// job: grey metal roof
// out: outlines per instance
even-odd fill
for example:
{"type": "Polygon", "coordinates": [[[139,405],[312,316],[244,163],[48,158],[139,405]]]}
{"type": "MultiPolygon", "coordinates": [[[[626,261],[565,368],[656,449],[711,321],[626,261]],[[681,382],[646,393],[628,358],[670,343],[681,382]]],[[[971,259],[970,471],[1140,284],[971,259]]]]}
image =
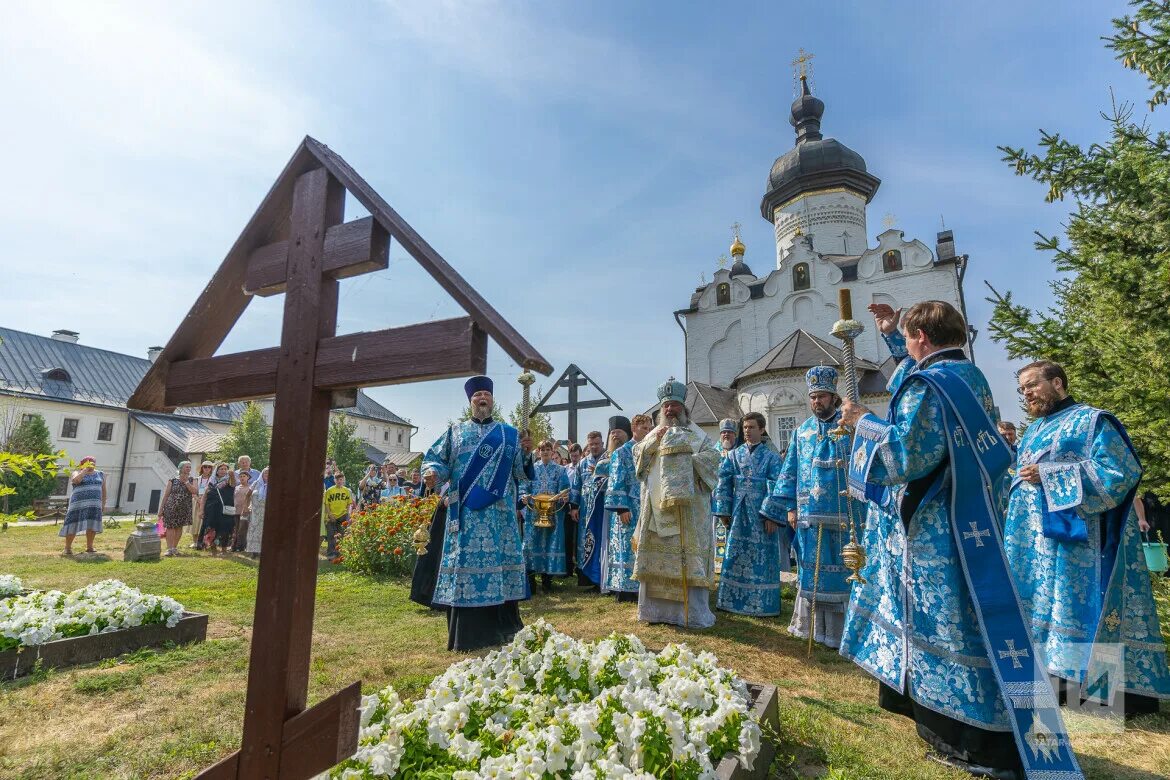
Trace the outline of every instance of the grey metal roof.
{"type": "MultiPolygon", "coordinates": [[[[59,401],[125,409],[128,400],[152,364],[147,359],[7,328],[0,326],[0,393],[45,398],[59,401]],[[47,376],[55,369],[61,369],[69,376],[69,382],[47,376]]],[[[230,423],[241,416],[246,406],[244,402],[179,408],[175,415],[230,423]]],[[[359,390],[356,408],[346,411],[354,416],[410,426],[409,422],[395,414],[359,390]]],[[[153,418],[165,419],[166,415],[148,415],[153,418]]]]}
{"type": "Polygon", "coordinates": [[[357,396],[357,406],[351,409],[345,410],[347,415],[385,421],[397,424],[415,427],[408,421],[398,416],[359,389],[357,396]]]}
{"type": "MultiPolygon", "coordinates": [[[[842,365],[842,352],[840,348],[801,329],[798,329],[756,361],[743,370],[733,381],[733,385],[746,378],[766,372],[804,369],[819,365],[842,365]]],[[[879,366],[862,358],[857,358],[856,366],[863,371],[880,372],[879,366]]]]}
{"type": "Polygon", "coordinates": [[[387,453],[364,441],[362,443],[365,456],[370,463],[381,464],[387,453]]]}
{"type": "MultiPolygon", "coordinates": [[[[149,360],[93,347],[6,328],[0,326],[0,392],[105,407],[126,408],[126,403],[151,364],[149,360]],[[69,376],[69,382],[46,378],[46,374],[54,369],[61,369],[69,376]]],[[[178,415],[229,422],[239,417],[245,407],[242,402],[223,405],[181,408],[175,411],[178,415]]]]}
{"type": "Polygon", "coordinates": [[[204,450],[188,449],[193,439],[198,440],[200,444],[204,444],[207,436],[216,436],[215,432],[198,420],[169,415],[133,413],[132,417],[161,437],[176,449],[185,453],[206,451],[204,450]]]}

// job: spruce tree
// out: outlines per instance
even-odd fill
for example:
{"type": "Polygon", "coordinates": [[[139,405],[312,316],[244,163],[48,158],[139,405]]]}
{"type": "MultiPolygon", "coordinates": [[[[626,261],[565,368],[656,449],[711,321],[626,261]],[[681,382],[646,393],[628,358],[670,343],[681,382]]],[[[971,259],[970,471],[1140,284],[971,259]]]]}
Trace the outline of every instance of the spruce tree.
{"type": "Polygon", "coordinates": [[[271,436],[271,427],[267,422],[260,407],[253,402],[249,402],[240,418],[233,422],[229,431],[220,442],[219,450],[213,455],[215,459],[234,464],[239,456],[248,455],[252,462],[252,469],[261,470],[267,466],[270,458],[271,436]]]}
{"type": "Polygon", "coordinates": [[[990,336],[1005,346],[1010,358],[1055,360],[1065,366],[1072,394],[1080,401],[1114,412],[1127,427],[1145,467],[1144,488],[1170,501],[1170,133],[1151,127],[1166,116],[1157,109],[1166,103],[1170,79],[1170,2],[1134,1],[1129,15],[1113,20],[1113,35],[1103,38],[1123,67],[1143,74],[1152,93],[1144,107],[1116,103],[1102,115],[1108,132],[1106,140],[1082,146],[1052,132],[1040,131],[1039,152],[1005,146],[1000,148],[1017,175],[1028,176],[1047,187],[1046,201],[1069,200],[1074,204],[1062,237],[1037,234],[1036,248],[1050,254],[1061,278],[1051,283],[1055,304],[1046,310],[1033,310],[1013,302],[1011,293],[994,291],[990,336]]]}

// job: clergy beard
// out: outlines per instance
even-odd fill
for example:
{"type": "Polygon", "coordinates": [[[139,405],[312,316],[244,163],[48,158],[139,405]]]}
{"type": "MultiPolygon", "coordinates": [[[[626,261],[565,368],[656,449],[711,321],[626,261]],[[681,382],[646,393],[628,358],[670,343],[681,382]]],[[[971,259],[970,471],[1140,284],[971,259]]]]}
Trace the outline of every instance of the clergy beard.
{"type": "Polygon", "coordinates": [[[830,421],[836,413],[837,409],[834,407],[829,407],[831,408],[821,410],[815,409],[813,410],[816,417],[820,420],[824,422],[830,421]]]}
{"type": "Polygon", "coordinates": [[[685,426],[689,425],[689,415],[685,410],[676,415],[678,416],[665,415],[664,419],[666,424],[669,426],[685,426]]]}
{"type": "Polygon", "coordinates": [[[484,420],[490,418],[492,414],[492,404],[487,402],[479,404],[473,404],[471,409],[472,417],[478,420],[484,420]]]}
{"type": "Polygon", "coordinates": [[[1061,400],[1054,391],[1038,390],[1034,391],[1032,400],[1027,401],[1028,413],[1037,418],[1047,416],[1053,409],[1057,403],[1061,400]]]}

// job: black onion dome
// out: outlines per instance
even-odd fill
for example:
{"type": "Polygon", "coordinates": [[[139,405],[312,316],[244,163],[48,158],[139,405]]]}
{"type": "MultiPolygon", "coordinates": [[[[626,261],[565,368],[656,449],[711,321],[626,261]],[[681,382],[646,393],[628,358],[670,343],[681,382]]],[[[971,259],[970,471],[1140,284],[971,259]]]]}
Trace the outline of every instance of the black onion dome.
{"type": "Polygon", "coordinates": [[[754,276],[749,266],[745,263],[741,257],[734,262],[730,269],[730,276],[733,277],[741,275],[745,275],[754,276]]]}
{"type": "Polygon", "coordinates": [[[825,106],[824,102],[812,95],[806,79],[801,77],[802,94],[792,103],[790,121],[796,132],[796,146],[775,160],[769,175],[768,190],[761,203],[761,213],[765,220],[772,222],[774,208],[806,192],[839,187],[854,191],[868,202],[872,199],[881,181],[868,173],[864,159],[859,154],[835,139],[824,139],[820,130],[821,120],[825,106]]]}

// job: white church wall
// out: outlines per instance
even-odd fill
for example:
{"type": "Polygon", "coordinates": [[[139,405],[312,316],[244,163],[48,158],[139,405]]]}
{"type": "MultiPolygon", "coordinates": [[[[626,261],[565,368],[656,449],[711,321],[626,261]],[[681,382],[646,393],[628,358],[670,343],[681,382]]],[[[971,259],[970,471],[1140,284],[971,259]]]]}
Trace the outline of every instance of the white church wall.
{"type": "Polygon", "coordinates": [[[773,213],[777,253],[776,268],[784,267],[787,252],[794,246],[798,227],[805,236],[814,236],[814,249],[820,252],[834,254],[857,255],[865,250],[867,238],[865,199],[845,189],[832,189],[805,194],[777,207],[773,213]]]}
{"type": "Polygon", "coordinates": [[[841,284],[842,272],[832,261],[809,251],[799,241],[783,269],[770,272],[763,285],[763,297],[752,300],[744,277],[731,277],[723,268],[700,297],[698,311],[687,314],[687,346],[688,378],[725,387],[745,368],[798,328],[829,340],[832,325],[838,318],[836,290],[843,286],[851,289],[855,315],[867,328],[857,343],[858,356],[879,364],[890,355],[865,308],[870,303],[885,303],[897,309],[923,300],[940,299],[959,307],[959,286],[953,263],[935,267],[933,253],[919,240],[906,241],[900,231],[890,229],[878,236],[877,246],[867,250],[858,260],[858,280],[841,284]],[[794,291],[791,269],[797,262],[809,262],[811,287],[807,290],[794,291]],[[882,254],[893,249],[901,253],[902,269],[886,272],[882,265],[882,254]],[[721,281],[731,284],[732,303],[717,305],[716,287],[721,281]]]}

